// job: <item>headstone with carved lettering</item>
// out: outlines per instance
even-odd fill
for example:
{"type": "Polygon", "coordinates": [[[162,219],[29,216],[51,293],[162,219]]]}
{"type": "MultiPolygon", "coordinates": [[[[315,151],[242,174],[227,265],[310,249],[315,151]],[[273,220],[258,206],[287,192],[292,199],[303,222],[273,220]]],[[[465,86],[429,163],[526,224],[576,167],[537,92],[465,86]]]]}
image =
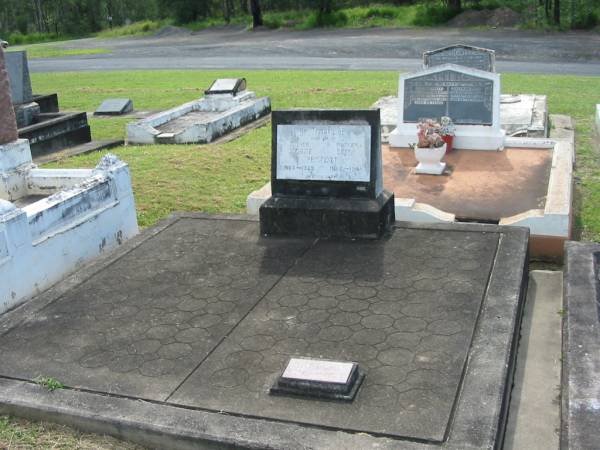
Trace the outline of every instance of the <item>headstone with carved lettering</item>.
{"type": "Polygon", "coordinates": [[[460,44],[457,44],[426,52],[423,55],[423,65],[425,69],[430,68],[445,64],[454,64],[490,72],[495,72],[495,54],[494,50],[460,44]]]}
{"type": "Polygon", "coordinates": [[[16,141],[18,137],[18,134],[15,115],[11,98],[9,80],[5,62],[4,52],[0,47],[0,145],[6,144],[16,141]]]}
{"type": "Polygon", "coordinates": [[[459,149],[480,150],[498,150],[504,147],[505,131],[500,128],[500,76],[494,73],[452,64],[444,64],[414,73],[401,76],[399,85],[398,126],[390,135],[389,142],[392,147],[407,147],[416,142],[417,124],[421,119],[428,118],[439,120],[445,116],[450,117],[456,126],[456,132],[454,140],[454,147],[459,149]]]}
{"type": "Polygon", "coordinates": [[[379,238],[387,231],[394,220],[394,206],[393,195],[383,189],[379,110],[287,110],[272,112],[272,164],[271,173],[272,197],[260,207],[261,230],[262,234],[284,234],[351,237],[379,238]]]}

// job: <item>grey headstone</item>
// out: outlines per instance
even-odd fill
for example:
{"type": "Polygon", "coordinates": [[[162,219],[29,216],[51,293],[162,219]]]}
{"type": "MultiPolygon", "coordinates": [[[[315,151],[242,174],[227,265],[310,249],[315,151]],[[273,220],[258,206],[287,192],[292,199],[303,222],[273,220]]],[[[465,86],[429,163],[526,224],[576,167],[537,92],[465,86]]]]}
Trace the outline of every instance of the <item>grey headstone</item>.
{"type": "Polygon", "coordinates": [[[204,91],[206,95],[223,94],[229,94],[236,95],[237,93],[246,89],[246,80],[243,78],[225,78],[215,80],[208,90],[204,91]]]}
{"type": "Polygon", "coordinates": [[[94,114],[97,115],[119,115],[126,114],[133,111],[133,104],[132,100],[128,99],[110,99],[103,101],[94,114]]]}
{"type": "Polygon", "coordinates": [[[8,52],[5,54],[6,58],[6,64],[10,82],[11,90],[11,95],[13,104],[29,103],[33,99],[31,83],[26,53],[25,51],[18,51],[14,52],[8,52]]]}
{"type": "Polygon", "coordinates": [[[485,71],[495,72],[495,54],[494,50],[487,49],[466,45],[458,44],[423,53],[423,58],[424,68],[429,68],[450,63],[485,71]]]}
{"type": "Polygon", "coordinates": [[[443,116],[450,116],[455,124],[464,125],[493,125],[493,111],[494,81],[465,73],[458,70],[449,69],[404,80],[404,122],[417,122],[422,118],[439,118],[443,116]]]}

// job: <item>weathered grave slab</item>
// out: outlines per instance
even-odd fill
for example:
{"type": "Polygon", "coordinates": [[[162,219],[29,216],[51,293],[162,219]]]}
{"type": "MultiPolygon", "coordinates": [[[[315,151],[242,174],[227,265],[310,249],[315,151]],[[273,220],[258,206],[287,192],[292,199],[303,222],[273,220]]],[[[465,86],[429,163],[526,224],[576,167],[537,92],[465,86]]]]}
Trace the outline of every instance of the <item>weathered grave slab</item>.
{"type": "Polygon", "coordinates": [[[246,84],[245,79],[220,79],[215,81],[205,93],[205,97],[162,112],[157,113],[127,125],[127,139],[129,143],[138,144],[168,144],[209,143],[248,124],[255,122],[264,116],[268,116],[271,110],[271,103],[269,97],[257,97],[254,92],[245,90],[246,84]]]}
{"type": "Polygon", "coordinates": [[[564,273],[564,304],[565,316],[563,347],[563,374],[562,397],[563,401],[562,416],[561,447],[576,449],[597,448],[600,437],[600,356],[600,245],[595,243],[566,242],[566,269],[564,273]]]}
{"type": "Polygon", "coordinates": [[[429,68],[445,64],[454,64],[490,72],[495,72],[495,51],[488,49],[462,44],[453,45],[430,51],[424,52],[423,57],[423,68],[429,68]]]}
{"type": "Polygon", "coordinates": [[[86,268],[23,307],[0,317],[0,385],[0,412],[43,416],[167,448],[187,448],[191,445],[234,445],[258,448],[311,448],[456,449],[501,447],[525,282],[523,274],[527,266],[527,230],[478,225],[398,226],[386,241],[346,241],[258,237],[258,223],[244,218],[178,215],[123,246],[117,253],[86,268]],[[336,402],[268,395],[269,390],[292,356],[357,362],[367,374],[354,402],[336,402]],[[68,388],[48,395],[28,382],[40,374],[60,379],[68,388]],[[140,398],[161,402],[139,402],[140,398]]]}
{"type": "Polygon", "coordinates": [[[94,115],[107,115],[111,116],[127,114],[133,111],[133,103],[131,99],[109,99],[102,102],[102,104],[98,107],[94,113],[94,115]]]}

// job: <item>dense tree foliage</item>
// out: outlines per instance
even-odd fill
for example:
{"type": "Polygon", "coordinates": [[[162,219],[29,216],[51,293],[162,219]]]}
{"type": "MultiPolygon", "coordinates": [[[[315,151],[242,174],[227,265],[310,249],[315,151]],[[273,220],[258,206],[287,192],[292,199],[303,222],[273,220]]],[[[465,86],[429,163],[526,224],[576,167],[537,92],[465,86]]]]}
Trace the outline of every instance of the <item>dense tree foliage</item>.
{"type": "MultiPolygon", "coordinates": [[[[242,15],[252,15],[254,26],[262,25],[262,13],[293,10],[311,10],[320,15],[330,15],[338,8],[357,6],[366,6],[375,2],[366,0],[1,0],[0,17],[0,35],[7,36],[16,32],[23,34],[40,33],[51,33],[59,35],[84,35],[108,28],[142,20],[172,19],[177,23],[185,24],[208,18],[219,18],[229,22],[232,17],[242,15]]],[[[401,5],[411,3],[423,4],[428,7],[457,12],[466,7],[472,8],[502,6],[508,6],[524,14],[536,13],[549,23],[562,24],[568,27],[590,27],[599,19],[594,14],[600,7],[600,0],[377,0],[377,4],[401,5]]]]}

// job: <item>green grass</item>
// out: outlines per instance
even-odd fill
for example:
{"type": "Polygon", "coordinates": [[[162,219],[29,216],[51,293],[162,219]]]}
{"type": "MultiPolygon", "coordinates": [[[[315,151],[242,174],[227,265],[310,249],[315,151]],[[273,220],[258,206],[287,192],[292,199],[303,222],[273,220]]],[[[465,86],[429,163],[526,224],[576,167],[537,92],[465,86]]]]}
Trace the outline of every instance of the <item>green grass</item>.
{"type": "Polygon", "coordinates": [[[171,21],[157,21],[147,20],[145,21],[135,22],[131,24],[104,30],[95,34],[96,37],[103,38],[112,38],[128,36],[139,36],[150,35],[155,33],[162,28],[168,25],[171,25],[171,21]]]}
{"type": "MultiPolygon", "coordinates": [[[[340,9],[331,14],[320,18],[314,10],[302,10],[278,12],[274,11],[266,11],[263,16],[264,26],[274,29],[281,28],[291,28],[299,30],[307,30],[319,27],[354,28],[385,27],[409,27],[413,25],[417,10],[417,5],[394,6],[374,4],[366,7],[357,7],[340,9]]],[[[222,18],[209,18],[195,23],[184,26],[194,31],[227,24],[222,18]]],[[[234,16],[229,23],[250,26],[252,22],[251,16],[234,16]]]]}
{"type": "MultiPolygon", "coordinates": [[[[251,89],[262,95],[270,95],[275,109],[298,107],[328,108],[343,107],[367,108],[380,97],[396,93],[398,74],[394,72],[234,71],[133,71],[124,76],[122,72],[32,74],[35,92],[58,92],[63,109],[93,111],[102,99],[109,97],[131,97],[137,110],[154,110],[168,108],[200,97],[204,88],[215,78],[245,76],[251,89]]],[[[268,181],[270,162],[270,126],[265,126],[227,144],[200,146],[129,146],[112,150],[131,165],[140,224],[147,227],[175,210],[196,210],[212,212],[244,212],[246,195],[268,181]]],[[[593,114],[600,86],[600,77],[584,77],[556,75],[503,74],[503,93],[534,93],[547,95],[550,113],[571,115],[576,121],[577,155],[577,184],[576,221],[578,235],[586,239],[600,241],[600,174],[597,151],[592,147],[593,114]]],[[[91,119],[94,138],[123,137],[128,119],[91,119]]],[[[100,154],[89,154],[63,161],[52,167],[93,167],[100,159],[100,154]]]]}
{"type": "Polygon", "coordinates": [[[28,59],[48,58],[52,58],[70,56],[77,56],[99,54],[110,53],[108,49],[101,48],[87,49],[76,49],[63,47],[64,43],[62,45],[58,43],[45,43],[41,44],[37,44],[9,47],[8,51],[19,51],[23,50],[27,51],[28,59]]]}
{"type": "Polygon", "coordinates": [[[36,449],[49,450],[53,449],[106,450],[142,450],[142,447],[129,443],[121,442],[109,437],[82,433],[64,426],[45,423],[35,423],[20,419],[16,419],[5,416],[0,416],[0,449],[15,450],[36,449]]]}

